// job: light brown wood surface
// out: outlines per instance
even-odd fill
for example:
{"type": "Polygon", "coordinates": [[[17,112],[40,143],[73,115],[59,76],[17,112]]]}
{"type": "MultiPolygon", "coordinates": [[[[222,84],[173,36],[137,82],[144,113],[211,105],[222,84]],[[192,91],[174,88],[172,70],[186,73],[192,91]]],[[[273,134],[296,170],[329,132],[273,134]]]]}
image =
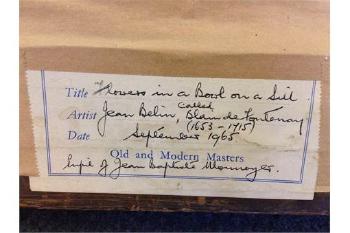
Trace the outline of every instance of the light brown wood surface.
{"type": "Polygon", "coordinates": [[[281,1],[277,0],[219,1],[132,1],[54,0],[50,1],[30,0],[21,0],[20,5],[20,175],[38,175],[35,163],[35,155],[29,105],[25,79],[25,69],[41,69],[63,71],[134,74],[174,76],[189,76],[243,78],[288,79],[322,80],[322,87],[319,168],[317,191],[329,191],[329,1],[303,1],[299,0],[281,1]]]}

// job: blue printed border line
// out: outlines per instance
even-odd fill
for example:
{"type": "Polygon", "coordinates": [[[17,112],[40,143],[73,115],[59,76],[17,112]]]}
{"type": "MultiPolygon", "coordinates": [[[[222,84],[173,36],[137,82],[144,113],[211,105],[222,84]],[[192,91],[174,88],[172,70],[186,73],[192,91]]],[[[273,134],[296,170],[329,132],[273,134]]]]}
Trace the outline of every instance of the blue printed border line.
{"type": "MultiPolygon", "coordinates": [[[[100,175],[92,173],[85,173],[81,174],[73,173],[56,173],[52,172],[51,167],[51,156],[50,149],[49,130],[48,113],[46,88],[46,84],[45,71],[41,69],[41,77],[43,105],[43,110],[45,127],[46,139],[47,162],[48,168],[48,176],[73,176],[96,177],[101,177],[100,175]]],[[[303,154],[299,180],[270,179],[261,179],[257,178],[253,181],[256,182],[283,183],[302,184],[304,176],[306,156],[307,156],[308,143],[309,139],[311,122],[312,122],[312,117],[314,102],[314,98],[316,86],[316,82],[314,79],[313,82],[311,93],[307,127],[304,144],[303,154]]],[[[175,176],[167,175],[166,178],[185,179],[195,179],[218,180],[227,180],[246,181],[250,182],[248,178],[236,177],[218,176],[175,176]]],[[[163,175],[134,174],[120,174],[119,177],[137,177],[156,178],[160,178],[164,179],[163,175]]]]}

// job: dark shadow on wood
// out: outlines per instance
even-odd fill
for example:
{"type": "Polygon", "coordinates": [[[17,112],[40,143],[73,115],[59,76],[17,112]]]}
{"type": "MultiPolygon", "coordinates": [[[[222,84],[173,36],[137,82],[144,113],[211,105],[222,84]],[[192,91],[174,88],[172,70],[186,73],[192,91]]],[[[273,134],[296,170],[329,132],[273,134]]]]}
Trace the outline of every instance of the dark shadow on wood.
{"type": "Polygon", "coordinates": [[[30,191],[29,186],[29,177],[20,176],[20,207],[25,208],[50,209],[68,209],[91,210],[107,210],[130,211],[151,211],[174,212],[184,211],[187,212],[212,212],[251,213],[274,214],[311,215],[329,215],[329,201],[330,193],[315,193],[315,200],[274,200],[213,197],[172,196],[160,195],[146,195],[124,194],[104,194],[82,193],[37,192],[30,191]]]}

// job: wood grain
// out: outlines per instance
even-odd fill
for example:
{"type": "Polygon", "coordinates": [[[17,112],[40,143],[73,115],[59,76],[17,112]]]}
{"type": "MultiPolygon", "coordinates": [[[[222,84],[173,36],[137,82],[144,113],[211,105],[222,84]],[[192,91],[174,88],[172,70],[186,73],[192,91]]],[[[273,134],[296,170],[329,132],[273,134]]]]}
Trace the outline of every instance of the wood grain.
{"type": "Polygon", "coordinates": [[[329,193],[315,193],[315,197],[313,201],[297,200],[274,200],[252,199],[212,197],[168,196],[152,195],[99,194],[85,193],[69,193],[47,192],[32,192],[29,188],[29,181],[28,177],[20,176],[20,207],[27,208],[50,209],[68,209],[91,210],[107,210],[130,211],[150,211],[173,212],[183,211],[186,212],[223,212],[246,213],[281,214],[306,215],[329,215],[329,193]]]}

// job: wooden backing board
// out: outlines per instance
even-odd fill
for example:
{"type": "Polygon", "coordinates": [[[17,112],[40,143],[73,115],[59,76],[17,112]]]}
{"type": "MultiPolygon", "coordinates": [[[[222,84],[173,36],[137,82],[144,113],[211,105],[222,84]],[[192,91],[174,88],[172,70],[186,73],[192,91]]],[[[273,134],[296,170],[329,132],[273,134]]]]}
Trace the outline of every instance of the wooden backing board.
{"type": "Polygon", "coordinates": [[[175,198],[172,196],[148,195],[103,194],[79,193],[38,192],[32,192],[29,188],[29,181],[28,177],[20,177],[20,207],[27,208],[50,209],[68,209],[91,210],[106,210],[129,211],[151,211],[174,212],[182,211],[189,212],[221,212],[244,213],[277,214],[304,215],[329,215],[329,193],[315,193],[315,197],[313,201],[297,200],[271,200],[251,199],[233,198],[211,197],[193,197],[179,196],[175,198]]]}
{"type": "Polygon", "coordinates": [[[39,175],[36,168],[34,144],[25,76],[25,71],[29,69],[39,69],[63,71],[172,76],[201,77],[292,79],[320,80],[322,85],[320,143],[319,158],[319,171],[316,191],[329,192],[329,1],[301,1],[297,0],[285,1],[274,0],[248,1],[194,1],[187,0],[177,1],[151,1],[146,5],[140,1],[80,1],[56,0],[52,1],[22,0],[20,4],[20,159],[20,174],[34,176],[39,175]]]}

